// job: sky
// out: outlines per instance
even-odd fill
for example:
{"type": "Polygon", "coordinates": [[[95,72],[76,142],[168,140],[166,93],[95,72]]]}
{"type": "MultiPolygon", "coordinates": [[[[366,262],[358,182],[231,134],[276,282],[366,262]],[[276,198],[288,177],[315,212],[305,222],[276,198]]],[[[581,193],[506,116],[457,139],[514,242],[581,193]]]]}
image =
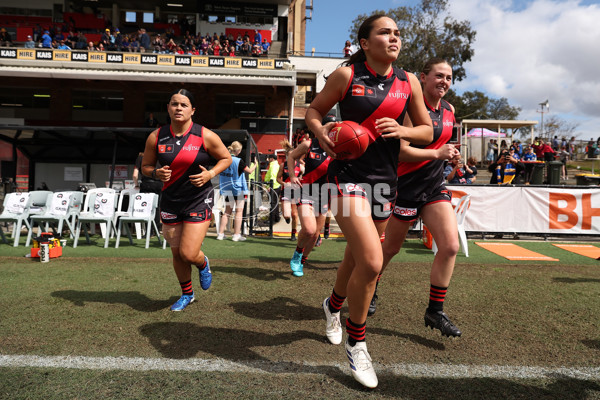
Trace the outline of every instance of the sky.
{"type": "MultiPolygon", "coordinates": [[[[521,107],[520,119],[541,122],[540,103],[548,100],[550,109],[544,109],[544,119],[555,116],[578,126],[575,131],[576,138],[583,140],[600,137],[600,0],[532,0],[522,1],[500,0],[451,0],[449,7],[451,16],[460,21],[467,20],[477,33],[473,48],[475,53],[471,61],[465,64],[467,78],[454,84],[454,89],[459,93],[476,90],[482,91],[492,98],[506,97],[511,106],[521,107]]],[[[340,56],[354,19],[360,14],[369,14],[375,10],[389,10],[403,5],[412,6],[420,3],[415,0],[346,0],[342,3],[330,0],[313,0],[312,20],[306,22],[306,48],[308,52],[314,47],[317,53],[335,53],[340,56]]]]}

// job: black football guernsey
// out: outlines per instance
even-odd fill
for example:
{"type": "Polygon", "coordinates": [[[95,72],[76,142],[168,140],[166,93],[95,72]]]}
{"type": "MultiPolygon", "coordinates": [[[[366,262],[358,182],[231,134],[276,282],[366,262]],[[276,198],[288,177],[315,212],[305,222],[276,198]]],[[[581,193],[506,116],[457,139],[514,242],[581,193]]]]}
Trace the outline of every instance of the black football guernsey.
{"type": "MultiPolygon", "coordinates": [[[[425,201],[431,193],[440,187],[443,183],[444,160],[426,160],[418,162],[399,162],[397,171],[398,173],[398,199],[417,201],[425,201]]],[[[432,108],[425,100],[425,104],[427,108],[433,124],[433,141],[427,145],[410,145],[416,148],[433,149],[439,149],[449,141],[452,136],[452,131],[455,122],[455,118],[449,103],[442,99],[439,110],[432,108]]]]}
{"type": "Polygon", "coordinates": [[[165,208],[173,211],[187,208],[192,203],[203,201],[207,196],[212,195],[213,188],[210,180],[200,187],[193,186],[190,181],[189,176],[201,173],[200,164],[208,169],[212,159],[206,150],[203,135],[204,127],[193,122],[189,130],[181,136],[177,137],[173,134],[169,125],[162,126],[158,133],[156,144],[157,148],[158,160],[161,166],[168,165],[171,170],[171,179],[163,185],[162,199],[161,206],[165,203],[165,208]]]}
{"type": "Polygon", "coordinates": [[[336,177],[343,176],[350,179],[355,183],[386,183],[393,187],[397,185],[397,167],[400,144],[398,139],[383,138],[375,129],[375,120],[385,117],[393,118],[402,125],[412,93],[410,82],[405,71],[394,67],[387,76],[380,76],[365,63],[352,64],[352,75],[344,95],[339,104],[341,119],[355,121],[367,129],[369,133],[369,146],[363,155],[353,160],[332,160],[328,170],[329,182],[336,182],[336,177]]]}
{"type": "Polygon", "coordinates": [[[305,170],[301,180],[301,184],[326,183],[327,179],[327,170],[331,159],[321,147],[317,139],[313,137],[309,148],[304,159],[305,163],[305,170]]]}

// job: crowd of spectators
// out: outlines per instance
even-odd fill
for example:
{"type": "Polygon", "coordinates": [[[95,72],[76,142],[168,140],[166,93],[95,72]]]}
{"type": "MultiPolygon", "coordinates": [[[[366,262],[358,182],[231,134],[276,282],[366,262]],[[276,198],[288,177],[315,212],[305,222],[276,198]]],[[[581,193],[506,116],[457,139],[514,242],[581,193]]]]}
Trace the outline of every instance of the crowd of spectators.
{"type": "MultiPolygon", "coordinates": [[[[206,55],[225,56],[261,56],[269,54],[271,44],[256,30],[252,33],[238,34],[236,38],[232,34],[226,35],[222,32],[219,36],[216,32],[212,34],[193,34],[188,31],[182,36],[177,37],[172,29],[167,29],[165,33],[157,33],[150,36],[143,27],[136,32],[126,33],[121,32],[119,28],[106,28],[97,42],[89,40],[84,32],[77,32],[73,29],[56,26],[58,27],[35,29],[33,37],[29,36],[22,46],[30,48],[38,47],[42,48],[71,50],[76,49],[94,51],[146,52],[162,54],[206,55]]],[[[0,46],[8,47],[14,45],[10,35],[3,27],[0,31],[0,46]]]]}

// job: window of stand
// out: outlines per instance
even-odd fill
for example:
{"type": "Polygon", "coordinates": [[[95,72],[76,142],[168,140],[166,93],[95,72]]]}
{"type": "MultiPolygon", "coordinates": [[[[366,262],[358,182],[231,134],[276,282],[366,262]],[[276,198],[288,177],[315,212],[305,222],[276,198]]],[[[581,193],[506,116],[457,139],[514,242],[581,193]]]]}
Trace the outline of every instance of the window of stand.
{"type": "Polygon", "coordinates": [[[82,120],[86,120],[99,121],[108,120],[112,122],[123,122],[123,92],[119,91],[85,90],[72,90],[72,118],[77,121],[82,120]]]}
{"type": "Polygon", "coordinates": [[[221,94],[216,96],[216,111],[215,122],[219,125],[224,123],[234,118],[247,117],[259,117],[265,115],[265,100],[264,96],[255,96],[226,94],[221,94]]]}

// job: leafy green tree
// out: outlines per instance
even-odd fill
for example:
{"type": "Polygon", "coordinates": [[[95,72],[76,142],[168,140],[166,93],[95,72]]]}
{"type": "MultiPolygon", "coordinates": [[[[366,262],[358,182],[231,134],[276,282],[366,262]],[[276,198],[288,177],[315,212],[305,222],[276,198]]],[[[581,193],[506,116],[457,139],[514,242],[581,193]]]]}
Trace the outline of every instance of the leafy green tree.
{"type": "Polygon", "coordinates": [[[506,120],[516,119],[521,111],[521,107],[514,107],[509,104],[507,98],[494,99],[490,98],[481,91],[468,91],[463,93],[462,96],[457,95],[451,88],[444,98],[455,107],[455,117],[459,122],[465,119],[483,119],[506,120]]]}
{"type": "Polygon", "coordinates": [[[418,6],[410,7],[402,6],[385,12],[378,9],[369,15],[361,14],[356,18],[350,31],[353,41],[358,45],[357,35],[358,29],[363,21],[371,15],[376,14],[386,14],[396,21],[399,29],[402,42],[402,49],[396,64],[409,72],[421,71],[425,61],[432,57],[440,57],[445,59],[453,66],[453,80],[462,81],[467,76],[463,64],[471,60],[474,53],[472,46],[476,33],[472,28],[469,21],[458,21],[448,14],[448,0],[422,0],[418,6]]]}

